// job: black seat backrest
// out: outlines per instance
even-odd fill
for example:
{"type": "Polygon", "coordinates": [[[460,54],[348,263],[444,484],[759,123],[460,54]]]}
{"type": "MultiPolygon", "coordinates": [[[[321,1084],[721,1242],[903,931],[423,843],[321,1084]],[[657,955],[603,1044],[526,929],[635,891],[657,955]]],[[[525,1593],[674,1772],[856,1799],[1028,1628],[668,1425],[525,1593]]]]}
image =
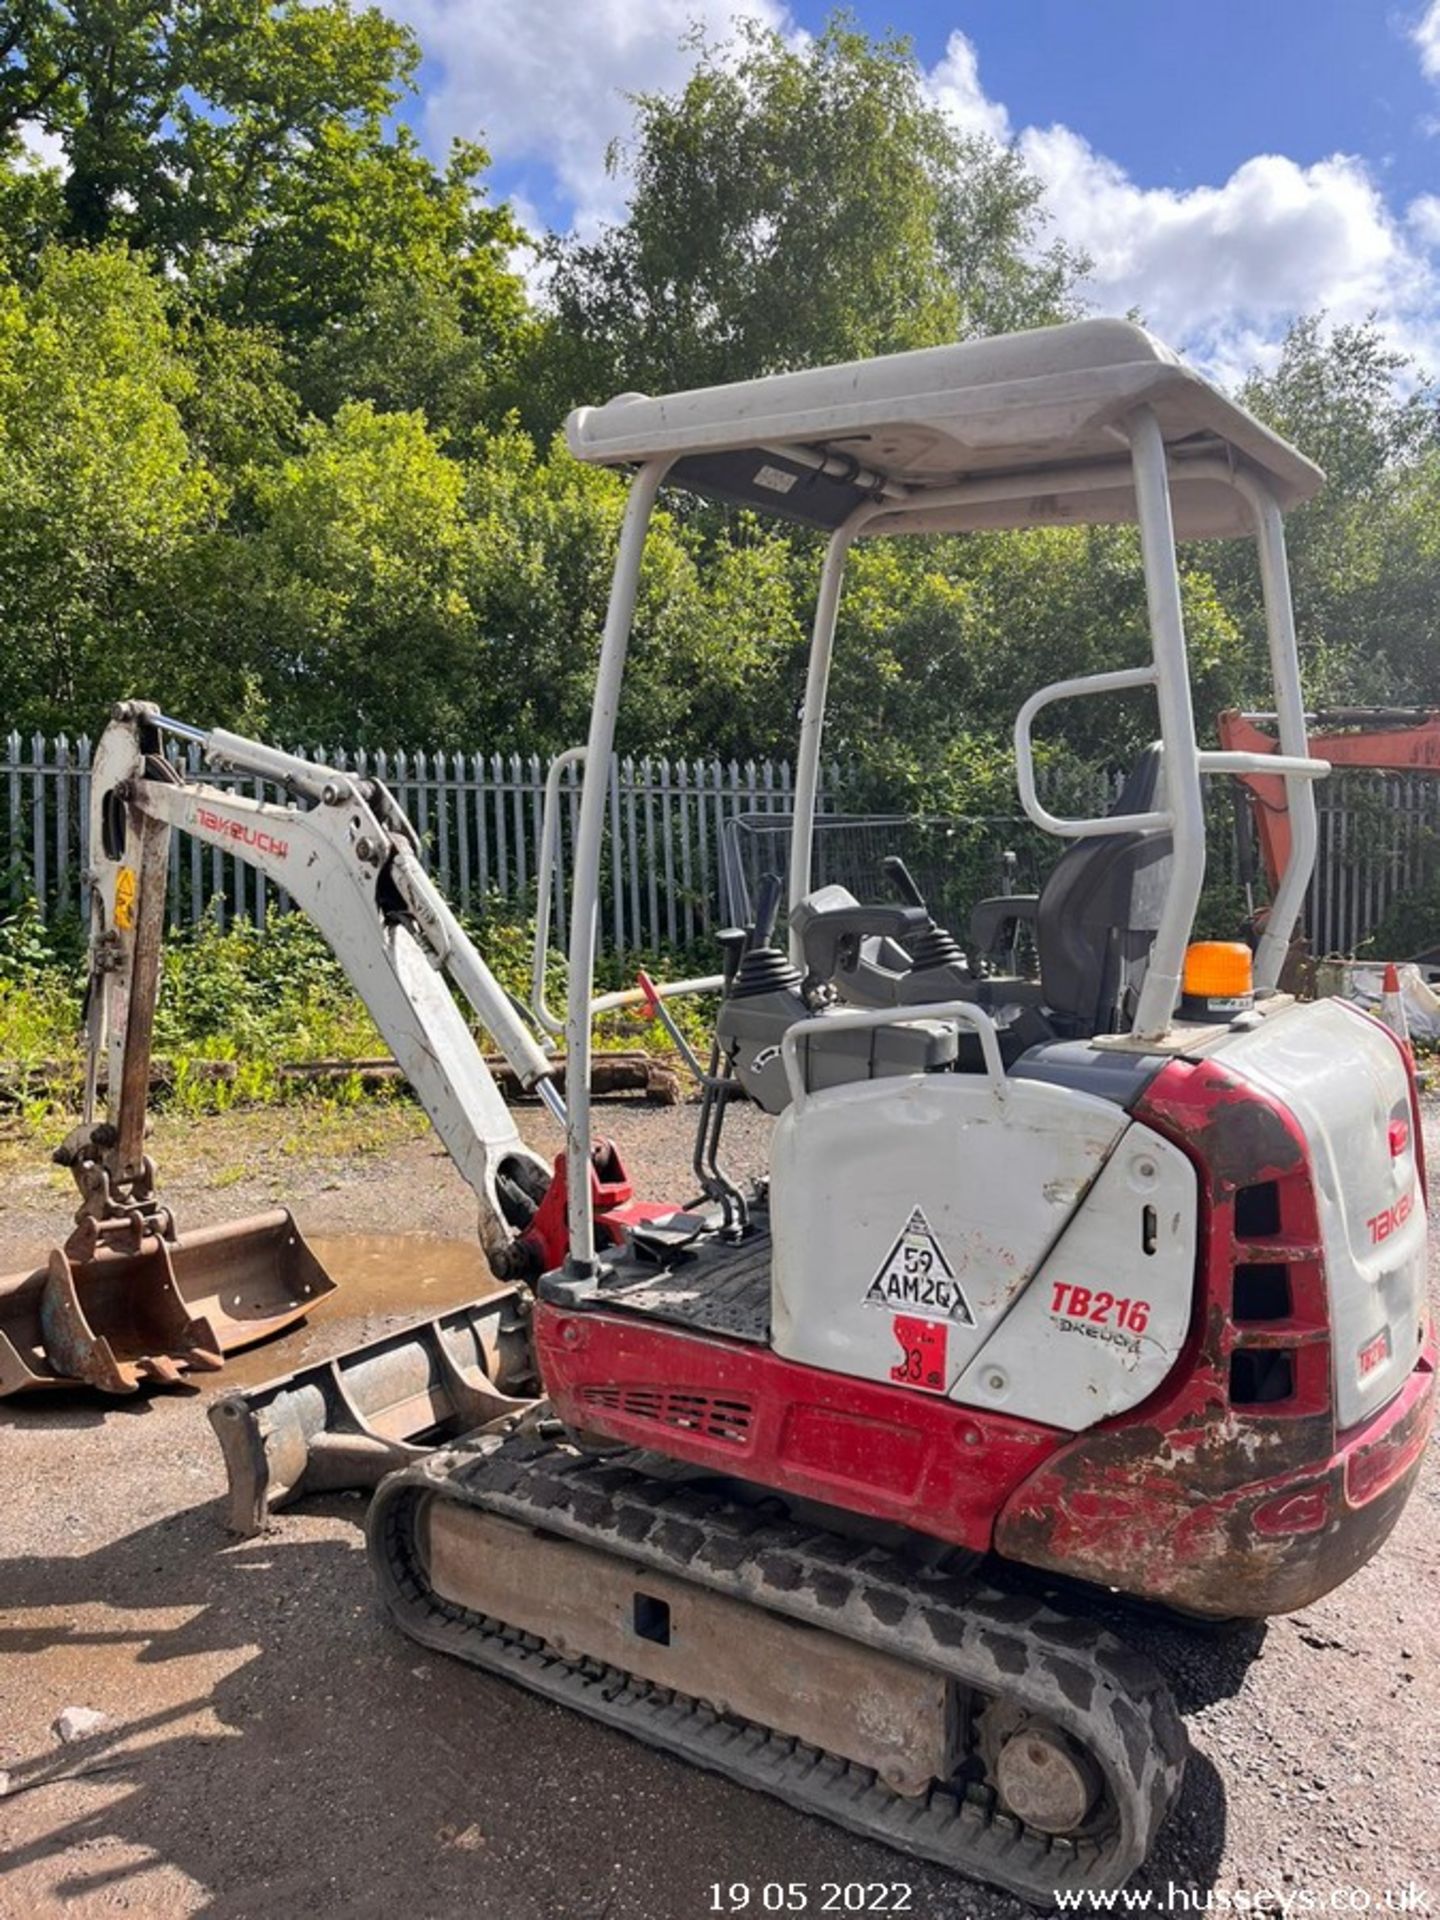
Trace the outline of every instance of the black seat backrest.
{"type": "MultiPolygon", "coordinates": [[[[1173,848],[1167,829],[1092,836],[1074,841],[1053,869],[1038,898],[1035,935],[1044,999],[1058,1031],[1075,1038],[1119,1030],[1138,991],[1168,890],[1173,848]]],[[[1158,744],[1145,749],[1110,811],[1111,816],[1146,813],[1163,808],[1163,754],[1158,744]]]]}

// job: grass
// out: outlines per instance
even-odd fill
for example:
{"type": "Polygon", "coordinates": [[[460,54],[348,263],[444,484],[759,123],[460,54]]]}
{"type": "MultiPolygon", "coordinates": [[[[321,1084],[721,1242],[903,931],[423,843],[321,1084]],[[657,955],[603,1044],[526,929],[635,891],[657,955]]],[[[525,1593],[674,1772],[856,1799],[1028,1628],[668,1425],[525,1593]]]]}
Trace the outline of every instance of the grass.
{"type": "MultiPolygon", "coordinates": [[[[271,914],[263,930],[244,922],[221,931],[211,920],[171,936],[165,947],[153,1051],[167,1078],[152,1100],[157,1111],[185,1118],[274,1105],[292,1112],[303,1131],[346,1114],[373,1113],[388,1104],[410,1105],[403,1087],[377,1090],[353,1074],[311,1085],[281,1070],[316,1060],[347,1062],[388,1057],[389,1050],[333,954],[302,914],[271,914]]],[[[86,956],[76,928],[45,928],[31,907],[0,921],[0,1142],[60,1132],[75,1118],[83,1075],[81,1031],[86,956]]],[[[502,986],[525,1000],[529,990],[529,933],[525,925],[495,914],[471,929],[502,986]]],[[[596,1045],[668,1053],[664,1030],[647,1020],[618,1014],[601,1023],[596,1045]]],[[[693,956],[649,956],[644,964],[661,976],[693,962],[693,956]]],[[[622,970],[611,963],[596,990],[633,982],[634,959],[622,970]]],[[[697,1038],[705,1030],[703,1010],[688,1002],[676,1014],[697,1038]]],[[[552,1005],[564,1004],[564,967],[556,958],[547,989],[552,1005]]]]}

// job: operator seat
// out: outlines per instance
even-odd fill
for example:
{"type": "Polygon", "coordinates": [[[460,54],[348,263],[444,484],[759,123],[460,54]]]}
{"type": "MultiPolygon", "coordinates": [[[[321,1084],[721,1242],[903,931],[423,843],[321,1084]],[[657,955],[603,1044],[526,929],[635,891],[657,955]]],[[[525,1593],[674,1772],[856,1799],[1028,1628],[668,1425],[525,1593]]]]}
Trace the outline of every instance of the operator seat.
{"type": "MultiPolygon", "coordinates": [[[[1157,829],[1087,837],[1073,841],[1049,875],[1039,895],[1002,897],[980,902],[972,913],[971,941],[983,951],[992,950],[1003,925],[1021,920],[1033,923],[1043,1007],[1057,1037],[1082,1038],[1120,1030],[1128,1020],[1146,968],[1169,885],[1174,846],[1169,830],[1157,829]]],[[[1112,816],[1146,813],[1163,809],[1163,758],[1158,742],[1143,751],[1108,814],[1112,816]]],[[[1008,981],[993,978],[985,983],[985,1000],[996,1007],[1006,1004],[1008,981]]]]}

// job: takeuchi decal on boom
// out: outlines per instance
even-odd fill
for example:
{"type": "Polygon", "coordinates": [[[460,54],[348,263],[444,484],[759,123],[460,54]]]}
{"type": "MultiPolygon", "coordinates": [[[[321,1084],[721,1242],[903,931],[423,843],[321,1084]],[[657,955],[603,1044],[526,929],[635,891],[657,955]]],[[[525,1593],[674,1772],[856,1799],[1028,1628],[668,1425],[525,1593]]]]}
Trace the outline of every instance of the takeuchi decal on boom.
{"type": "Polygon", "coordinates": [[[232,820],[206,807],[196,806],[194,818],[197,825],[201,830],[255,849],[258,853],[281,859],[288,857],[288,841],[276,837],[268,832],[238,820],[232,820]]]}

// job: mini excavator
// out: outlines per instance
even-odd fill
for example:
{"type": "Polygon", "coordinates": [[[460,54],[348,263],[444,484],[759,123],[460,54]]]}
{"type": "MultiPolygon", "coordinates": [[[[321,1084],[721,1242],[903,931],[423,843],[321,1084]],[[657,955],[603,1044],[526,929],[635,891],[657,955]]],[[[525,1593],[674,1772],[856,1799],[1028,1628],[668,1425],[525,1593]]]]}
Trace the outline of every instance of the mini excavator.
{"type": "MultiPolygon", "coordinates": [[[[1075,1581],[1214,1619],[1305,1607],[1378,1551],[1413,1489],[1433,1413],[1436,1350],[1427,1310],[1424,1160],[1412,1063],[1387,1029],[1347,1003],[1298,1003],[1276,986],[1316,853],[1314,782],[1330,770],[1307,743],[1282,517],[1323,482],[1313,465],[1130,322],[1094,320],[653,399],[629,393],[568,420],[575,456],[632,473],[595,688],[575,839],[565,1022],[534,1005],[537,1031],[566,1041],[566,1088],[425,877],[411,828],[382,788],[219,734],[198,735],[211,759],[264,774],[288,790],[281,803],[207,793],[168,767],[154,709],[122,711],[96,769],[108,834],[97,893],[112,1033],[128,964],[120,872],[138,873],[138,948],[146,947],[146,869],[171,825],[261,863],[326,932],[476,1192],[496,1290],[471,1308],[214,1405],[242,1529],[309,1488],[378,1479],[367,1522],[371,1567],[395,1623],[412,1638],[826,1819],[1034,1900],[1119,1886],[1144,1858],[1181,1787],[1187,1740],[1161,1674],[1061,1595],[1075,1581]],[[592,1129],[590,1078],[595,941],[611,757],[646,527],[662,486],[767,513],[825,536],[800,732],[789,870],[762,890],[753,926],[721,937],[719,994],[714,1043],[699,1072],[694,1194],[650,1195],[592,1129]],[[1094,523],[1135,524],[1150,627],[1146,658],[1031,692],[1014,726],[1020,803],[1065,849],[1038,894],[978,902],[965,939],[936,924],[912,886],[880,905],[810,881],[828,674],[847,554],[856,539],[1094,523]],[[1175,542],[1238,536],[1256,545],[1277,718],[1264,750],[1201,747],[1195,729],[1175,542]],[[1260,776],[1283,785],[1290,835],[1258,948],[1192,939],[1206,860],[1203,782],[1260,776]],[[1038,792],[1031,730],[1054,702],[1141,691],[1153,698],[1157,734],[1108,816],[1057,818],[1038,792]],[[521,1144],[439,972],[443,968],[566,1132],[553,1167],[521,1144]],[[724,1117],[743,1098],[774,1116],[766,1178],[744,1186],[724,1168],[724,1117]],[[977,969],[969,957],[1015,921],[1027,927],[1038,978],[977,969]]],[[[151,1177],[123,1112],[118,1136],[93,1123],[68,1145],[102,1236],[116,1212],[153,1224],[151,1177]]]]}

